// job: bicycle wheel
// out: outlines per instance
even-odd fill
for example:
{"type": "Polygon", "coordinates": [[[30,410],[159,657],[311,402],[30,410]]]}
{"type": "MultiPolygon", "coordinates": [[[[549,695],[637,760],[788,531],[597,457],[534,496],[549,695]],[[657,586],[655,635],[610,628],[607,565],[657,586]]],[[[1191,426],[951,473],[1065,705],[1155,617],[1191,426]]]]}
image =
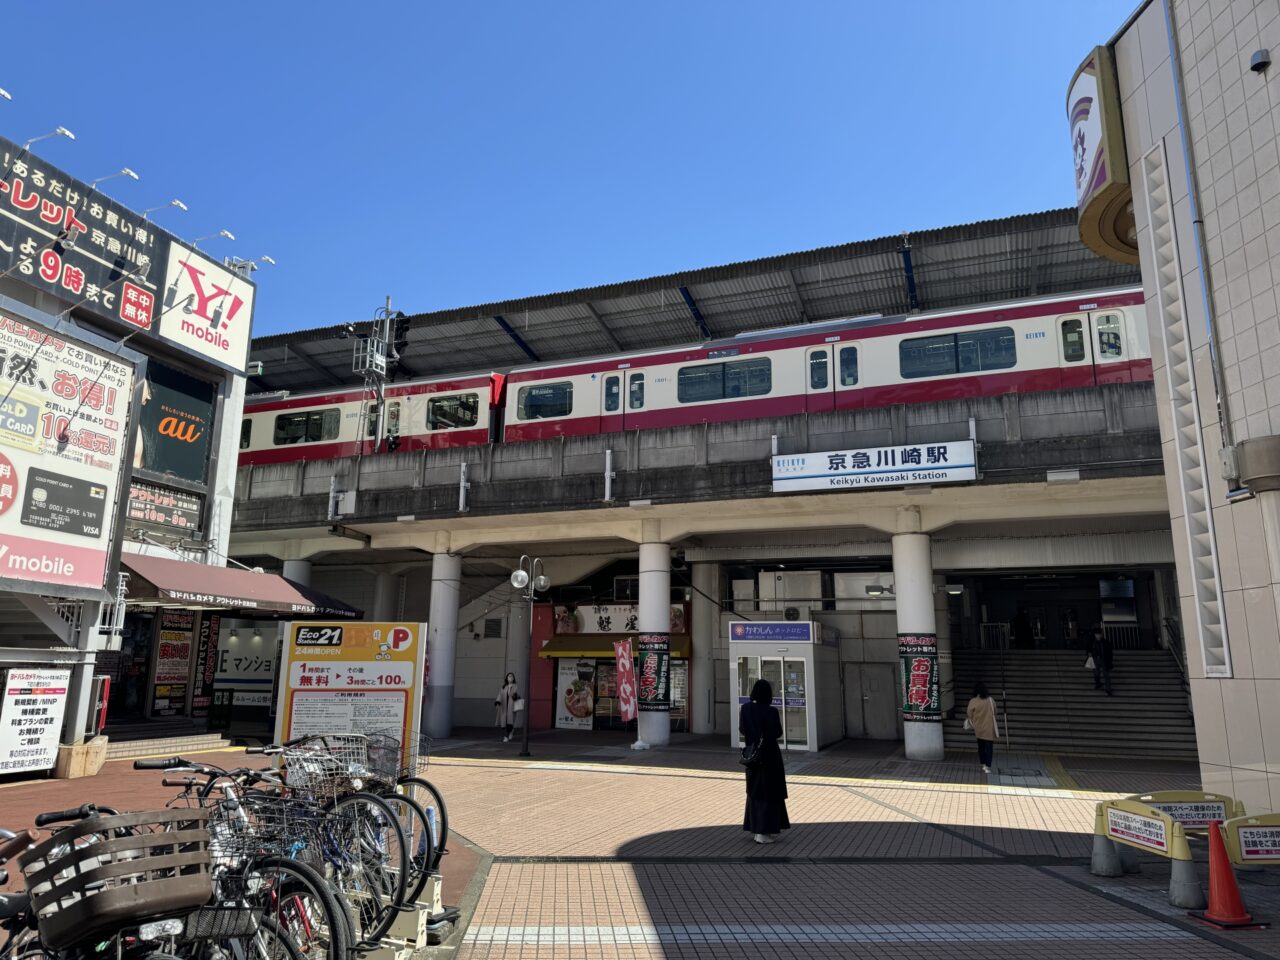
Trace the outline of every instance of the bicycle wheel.
{"type": "Polygon", "coordinates": [[[269,917],[264,917],[258,933],[254,938],[243,945],[243,952],[232,951],[233,960],[306,960],[306,955],[300,948],[291,935],[275,920],[269,917]]]}
{"type": "Polygon", "coordinates": [[[352,917],[358,946],[377,944],[385,935],[404,900],[408,876],[407,842],[396,815],[387,802],[372,794],[354,793],[339,799],[329,806],[322,827],[326,875],[343,894],[353,908],[352,917]]]}
{"type": "Polygon", "coordinates": [[[448,816],[443,796],[435,786],[422,777],[406,777],[398,782],[397,791],[410,797],[425,811],[429,823],[433,824],[432,832],[434,851],[434,859],[429,869],[438,870],[441,857],[447,852],[448,826],[448,816]]]}
{"type": "Polygon", "coordinates": [[[392,792],[379,795],[393,809],[406,839],[408,855],[408,876],[405,895],[407,905],[417,903],[431,871],[431,866],[435,859],[432,833],[427,815],[421,806],[407,795],[392,792]]]}
{"type": "Polygon", "coordinates": [[[274,922],[304,960],[346,960],[353,944],[347,911],[321,874],[305,864],[283,857],[265,857],[253,861],[245,872],[246,886],[254,892],[256,902],[263,907],[264,917],[274,922]]]}

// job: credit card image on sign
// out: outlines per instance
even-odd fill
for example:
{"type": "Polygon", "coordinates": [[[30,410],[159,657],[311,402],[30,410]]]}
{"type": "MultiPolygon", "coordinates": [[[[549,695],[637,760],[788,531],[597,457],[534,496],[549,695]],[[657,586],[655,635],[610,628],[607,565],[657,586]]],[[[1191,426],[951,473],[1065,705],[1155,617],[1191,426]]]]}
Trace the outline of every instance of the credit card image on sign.
{"type": "Polygon", "coordinates": [[[27,474],[26,495],[21,520],[22,525],[50,531],[97,539],[100,535],[106,511],[107,489],[104,485],[31,467],[27,474]]]}

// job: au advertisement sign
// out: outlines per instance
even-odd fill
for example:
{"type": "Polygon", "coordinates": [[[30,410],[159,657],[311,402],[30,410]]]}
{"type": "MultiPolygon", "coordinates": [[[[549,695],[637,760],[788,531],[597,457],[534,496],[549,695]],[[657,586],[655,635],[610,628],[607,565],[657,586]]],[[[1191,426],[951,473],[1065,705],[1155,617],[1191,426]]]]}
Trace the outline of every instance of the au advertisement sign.
{"type": "Polygon", "coordinates": [[[143,385],[142,406],[138,418],[133,467],[154,474],[206,485],[214,411],[215,387],[211,384],[150,360],[143,385]]]}
{"type": "Polygon", "coordinates": [[[772,458],[773,492],[812,491],[901,486],[972,481],[977,478],[975,443],[971,440],[775,456],[772,458]]]}
{"type": "Polygon", "coordinates": [[[0,139],[0,271],[146,336],[158,337],[228,369],[243,372],[247,356],[254,296],[253,283],[187,247],[169,233],[8,140],[0,139]]]}
{"type": "Polygon", "coordinates": [[[45,326],[0,313],[0,577],[4,588],[21,592],[69,595],[66,590],[100,591],[107,579],[127,445],[134,388],[134,367],[110,354],[51,331],[45,326]]]}
{"type": "Polygon", "coordinates": [[[290,623],[280,677],[276,738],[280,742],[306,735],[333,733],[398,733],[407,752],[419,728],[422,693],[426,664],[426,624],[414,623],[364,622],[318,623],[290,623]]]}
{"type": "Polygon", "coordinates": [[[8,671],[3,684],[3,697],[0,701],[0,775],[29,770],[51,769],[55,764],[68,691],[70,670],[13,668],[8,671]]]}

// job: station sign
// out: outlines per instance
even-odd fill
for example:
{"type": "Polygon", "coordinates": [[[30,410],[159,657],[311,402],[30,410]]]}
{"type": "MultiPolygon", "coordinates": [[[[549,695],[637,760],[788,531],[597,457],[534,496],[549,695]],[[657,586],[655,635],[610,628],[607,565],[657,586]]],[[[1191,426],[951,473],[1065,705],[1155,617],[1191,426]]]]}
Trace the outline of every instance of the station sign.
{"type": "Polygon", "coordinates": [[[304,736],[340,733],[399,735],[406,758],[411,744],[415,744],[419,728],[426,663],[426,624],[393,622],[310,622],[290,624],[281,667],[276,732],[277,743],[304,736]]]}
{"type": "Polygon", "coordinates": [[[56,762],[71,673],[67,670],[10,668],[1,689],[4,695],[0,700],[0,775],[32,770],[52,769],[56,762]]]}
{"type": "Polygon", "coordinates": [[[0,139],[0,271],[139,335],[163,340],[222,368],[243,374],[248,353],[254,297],[252,281],[197,252],[141,215],[104,196],[96,187],[70,176],[9,139],[0,139]]]}
{"type": "Polygon", "coordinates": [[[118,546],[113,536],[119,519],[135,398],[135,364],[65,333],[57,327],[0,313],[0,589],[61,596],[98,597],[106,585],[118,546]]]}
{"type": "Polygon", "coordinates": [[[813,453],[780,455],[772,457],[772,488],[775,493],[805,491],[843,490],[865,488],[890,487],[973,481],[977,479],[976,448],[973,440],[886,447],[861,448],[813,453]]]}

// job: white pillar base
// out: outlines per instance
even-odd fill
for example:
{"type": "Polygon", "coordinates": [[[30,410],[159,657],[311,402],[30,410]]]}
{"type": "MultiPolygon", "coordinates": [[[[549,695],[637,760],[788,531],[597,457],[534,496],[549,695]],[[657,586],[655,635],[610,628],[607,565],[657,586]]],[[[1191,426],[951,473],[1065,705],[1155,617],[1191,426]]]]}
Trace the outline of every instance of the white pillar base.
{"type": "Polygon", "coordinates": [[[650,744],[641,739],[638,739],[630,745],[632,750],[646,750],[650,749],[650,744]]]}
{"type": "Polygon", "coordinates": [[[904,746],[907,759],[918,761],[941,761],[945,757],[943,724],[939,722],[921,721],[904,722],[904,746]]]}

